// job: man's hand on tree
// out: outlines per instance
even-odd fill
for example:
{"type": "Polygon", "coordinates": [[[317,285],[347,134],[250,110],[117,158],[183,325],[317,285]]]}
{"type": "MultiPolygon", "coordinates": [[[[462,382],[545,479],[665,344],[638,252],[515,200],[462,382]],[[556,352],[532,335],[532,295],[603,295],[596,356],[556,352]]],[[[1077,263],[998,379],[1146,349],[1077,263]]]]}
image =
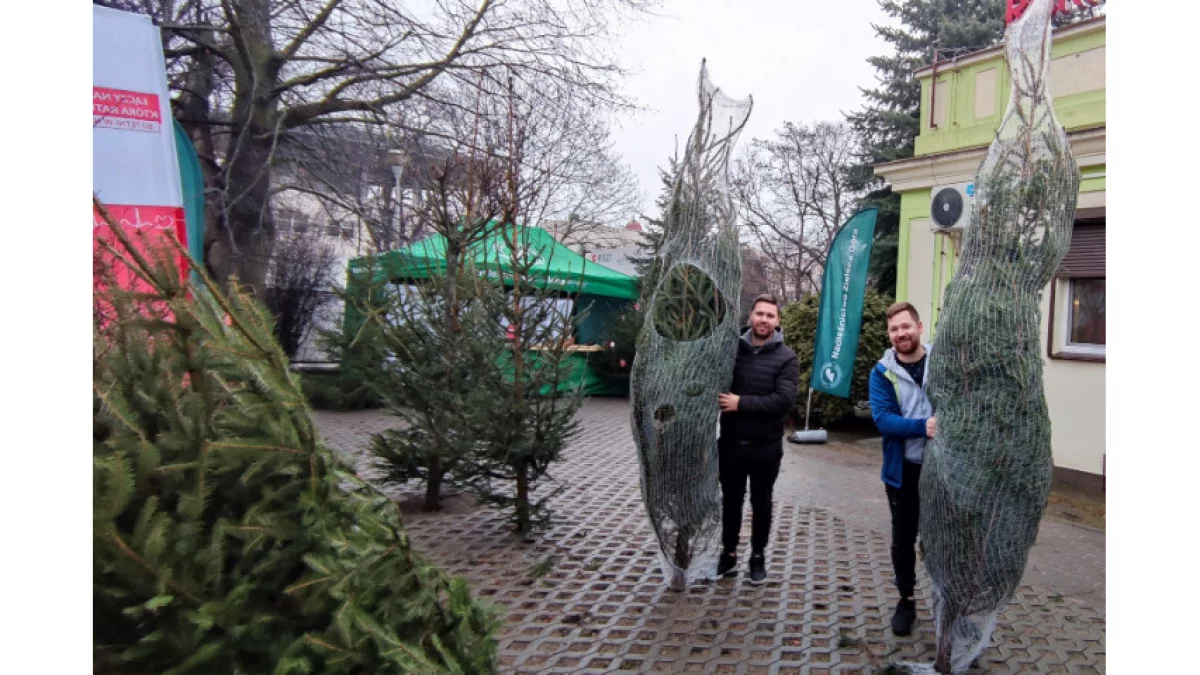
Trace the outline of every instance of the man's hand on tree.
{"type": "Polygon", "coordinates": [[[929,417],[926,422],[926,434],[928,438],[934,438],[936,433],[937,425],[936,421],[936,417],[929,417]]]}
{"type": "Polygon", "coordinates": [[[740,398],[739,396],[729,393],[719,393],[718,397],[720,408],[722,412],[730,412],[737,411],[740,398]]]}

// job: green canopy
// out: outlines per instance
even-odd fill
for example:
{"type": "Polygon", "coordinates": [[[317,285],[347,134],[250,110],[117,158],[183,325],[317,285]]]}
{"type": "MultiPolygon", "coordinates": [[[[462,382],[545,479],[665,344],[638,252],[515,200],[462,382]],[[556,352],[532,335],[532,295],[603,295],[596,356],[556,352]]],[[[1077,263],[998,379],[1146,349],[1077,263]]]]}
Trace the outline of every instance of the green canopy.
{"type": "MultiPolygon", "coordinates": [[[[543,229],[534,227],[509,226],[509,236],[520,236],[536,259],[529,281],[537,287],[579,294],[634,300],[638,297],[637,279],[589,261],[556,240],[543,229]]],[[[376,267],[375,282],[387,282],[405,279],[422,279],[444,271],[446,239],[441,235],[435,234],[410,246],[378,255],[374,260],[376,267]]],[[[477,268],[493,275],[511,272],[509,252],[498,224],[490,235],[473,247],[473,261],[477,268]]],[[[351,276],[369,264],[367,257],[350,261],[351,276]]]]}
{"type": "MultiPolygon", "coordinates": [[[[575,333],[581,344],[598,342],[615,314],[630,306],[638,297],[638,279],[586,260],[559,242],[543,229],[533,227],[509,226],[509,236],[517,235],[533,254],[535,261],[527,281],[540,288],[560,291],[577,296],[576,313],[583,312],[575,333]]],[[[435,234],[410,246],[378,255],[353,259],[349,264],[348,292],[361,295],[371,285],[421,280],[444,273],[446,240],[442,235],[435,234]],[[373,264],[374,272],[369,282],[362,275],[373,264]]],[[[565,357],[575,366],[559,389],[565,391],[578,386],[588,395],[607,394],[625,394],[628,381],[602,376],[591,367],[588,352],[571,352],[565,357]]],[[[472,248],[472,260],[477,270],[493,277],[512,272],[509,248],[497,223],[493,232],[472,248]]],[[[364,319],[358,311],[347,304],[345,321],[348,333],[364,319]]]]}
{"type": "Polygon", "coordinates": [[[174,135],[185,215],[188,253],[198,262],[203,262],[203,241],[205,224],[204,217],[204,185],[203,176],[197,153],[190,138],[177,120],[173,120],[174,135]]]}

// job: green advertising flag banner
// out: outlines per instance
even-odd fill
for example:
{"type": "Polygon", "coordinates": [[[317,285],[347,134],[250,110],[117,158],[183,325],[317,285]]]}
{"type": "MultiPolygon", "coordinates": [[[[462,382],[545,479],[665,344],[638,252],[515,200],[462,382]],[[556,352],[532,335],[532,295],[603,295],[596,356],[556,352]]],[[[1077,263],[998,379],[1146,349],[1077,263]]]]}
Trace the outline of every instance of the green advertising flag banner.
{"type": "Polygon", "coordinates": [[[864,295],[878,209],[868,208],[857,213],[845,223],[835,236],[829,251],[824,270],[810,387],[815,390],[843,398],[849,398],[855,360],[860,333],[864,295]]]}

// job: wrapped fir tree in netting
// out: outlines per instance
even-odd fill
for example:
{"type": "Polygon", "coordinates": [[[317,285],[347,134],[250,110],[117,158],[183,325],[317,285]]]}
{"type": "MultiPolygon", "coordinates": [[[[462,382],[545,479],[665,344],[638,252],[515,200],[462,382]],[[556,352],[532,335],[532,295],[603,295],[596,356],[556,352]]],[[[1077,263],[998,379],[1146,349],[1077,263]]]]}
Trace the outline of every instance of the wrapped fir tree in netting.
{"type": "Polygon", "coordinates": [[[971,225],[964,234],[961,264],[949,286],[930,361],[929,389],[939,426],[926,454],[921,480],[921,533],[924,562],[933,583],[938,628],[937,673],[962,672],[987,647],[999,613],[1020,582],[1047,502],[1052,472],[1050,420],[1044,395],[1040,299],[1068,250],[1080,178],[1065,132],[1055,118],[1048,90],[1053,0],[1038,0],[1008,28],[1005,47],[1012,81],[1011,99],[996,136],[978,170],[971,225]]]}
{"type": "Polygon", "coordinates": [[[139,253],[115,224],[113,240],[101,247],[97,260],[96,325],[94,334],[93,521],[94,671],[124,674],[199,673],[495,673],[494,618],[471,598],[464,581],[450,578],[412,552],[396,505],[343,468],[320,442],[297,379],[274,338],[272,316],[236,287],[223,294],[195,263],[198,285],[183,282],[174,254],[185,255],[181,246],[160,259],[139,253]],[[111,272],[123,266],[141,281],[137,294],[120,290],[111,272]]]}
{"type": "Polygon", "coordinates": [[[711,83],[702,64],[698,87],[700,115],[690,136],[673,187],[660,254],[658,283],[648,301],[631,376],[632,424],[640,462],[642,493],[660,548],[664,574],[673,588],[682,588],[688,580],[710,576],[718,557],[721,505],[718,471],[717,428],[719,412],[716,396],[730,386],[737,345],[741,262],[734,212],[728,189],[728,162],[733,147],[750,114],[752,100],[732,100],[711,83]]]}

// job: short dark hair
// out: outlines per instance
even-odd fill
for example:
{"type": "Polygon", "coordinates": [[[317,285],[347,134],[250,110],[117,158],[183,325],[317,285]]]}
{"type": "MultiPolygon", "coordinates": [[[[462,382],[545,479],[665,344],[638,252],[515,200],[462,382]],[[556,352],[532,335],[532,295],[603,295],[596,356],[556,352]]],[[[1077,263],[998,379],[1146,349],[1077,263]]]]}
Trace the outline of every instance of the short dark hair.
{"type": "Polygon", "coordinates": [[[756,296],[751,303],[751,313],[760,302],[772,303],[776,308],[777,313],[781,312],[779,303],[773,294],[769,293],[763,293],[756,296]]]}
{"type": "Polygon", "coordinates": [[[910,312],[915,322],[920,322],[919,314],[914,306],[908,302],[896,302],[887,308],[885,315],[887,320],[889,320],[899,313],[906,311],[910,312]]]}

